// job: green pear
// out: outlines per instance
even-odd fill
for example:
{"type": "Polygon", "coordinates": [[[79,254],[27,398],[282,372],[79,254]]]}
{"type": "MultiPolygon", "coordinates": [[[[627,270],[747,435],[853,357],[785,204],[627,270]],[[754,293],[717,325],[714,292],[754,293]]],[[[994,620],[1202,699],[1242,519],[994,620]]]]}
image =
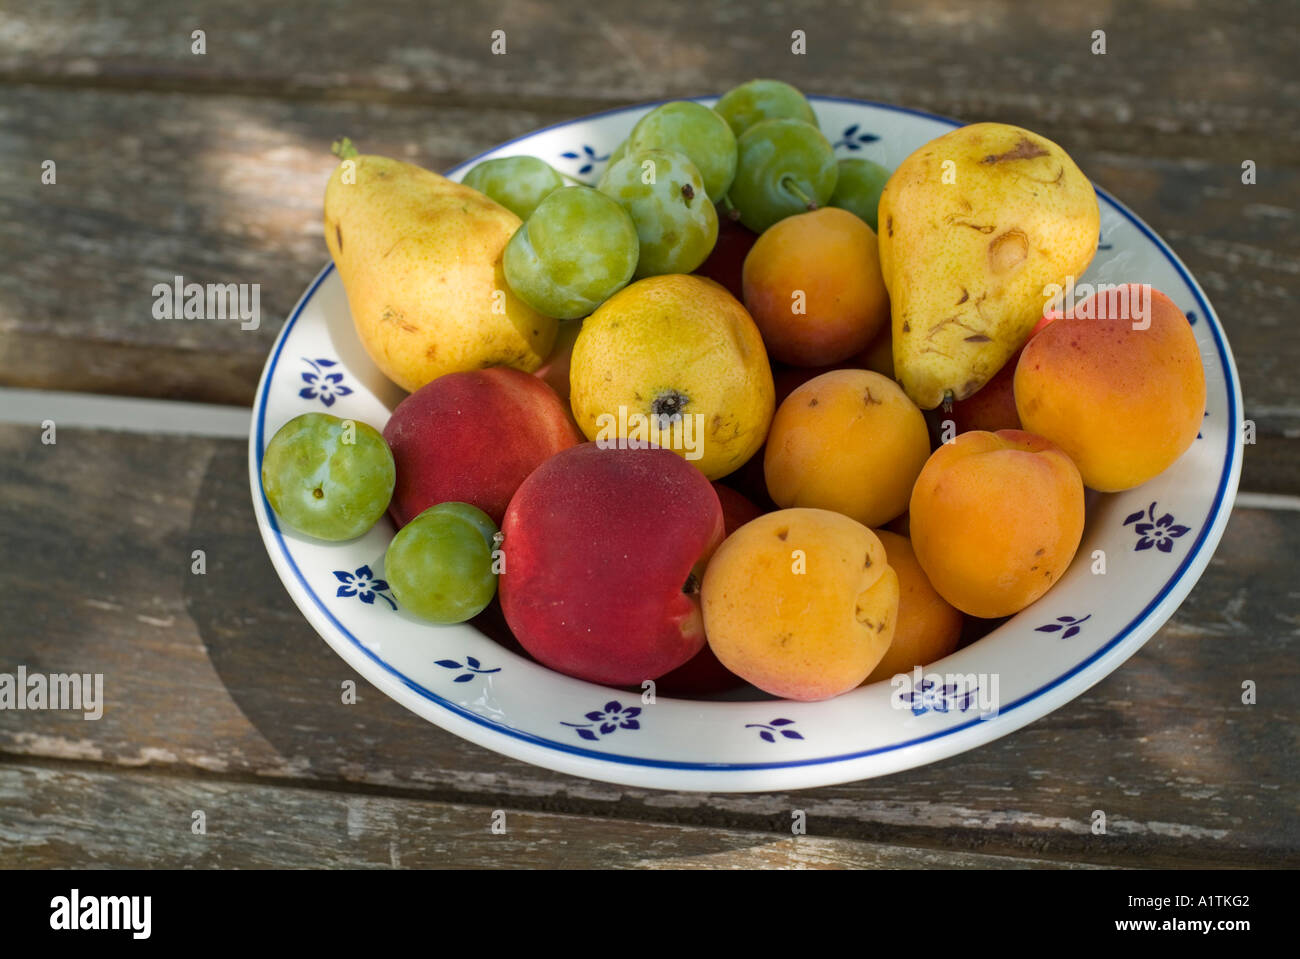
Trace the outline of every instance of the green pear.
{"type": "Polygon", "coordinates": [[[339,153],[344,157],[327,184],[323,208],[326,243],[342,278],[356,330],[368,354],[387,377],[409,392],[445,374],[502,365],[532,373],[542,365],[554,342],[558,322],[540,315],[515,296],[506,282],[502,265],[503,249],[521,222],[517,216],[479,192],[413,165],[382,156],[352,154],[346,142],[339,153]]]}
{"type": "Polygon", "coordinates": [[[882,191],[878,212],[880,261],[891,300],[894,371],[907,394],[922,408],[934,408],[947,399],[963,400],[983,386],[1025,342],[1051,299],[1083,274],[1095,253],[1099,235],[1099,210],[1094,188],[1067,153],[1054,142],[1022,128],[999,123],[980,123],[959,128],[920,147],[897,168],[882,191]]]}

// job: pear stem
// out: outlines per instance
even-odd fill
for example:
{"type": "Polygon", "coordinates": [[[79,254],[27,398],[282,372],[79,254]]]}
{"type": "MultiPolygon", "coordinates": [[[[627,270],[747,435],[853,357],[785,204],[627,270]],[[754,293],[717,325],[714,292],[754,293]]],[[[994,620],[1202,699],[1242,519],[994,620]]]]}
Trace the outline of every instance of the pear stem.
{"type": "Polygon", "coordinates": [[[800,189],[791,176],[787,175],[781,179],[782,185],[802,201],[810,211],[818,209],[818,204],[800,189]]]}
{"type": "Polygon", "coordinates": [[[729,194],[724,194],[720,200],[720,204],[723,208],[726,216],[733,221],[739,221],[741,215],[739,210],[735,207],[730,199],[729,194]]]}
{"type": "Polygon", "coordinates": [[[358,156],[359,152],[349,137],[344,136],[333,142],[331,146],[331,152],[342,160],[346,160],[358,156]]]}

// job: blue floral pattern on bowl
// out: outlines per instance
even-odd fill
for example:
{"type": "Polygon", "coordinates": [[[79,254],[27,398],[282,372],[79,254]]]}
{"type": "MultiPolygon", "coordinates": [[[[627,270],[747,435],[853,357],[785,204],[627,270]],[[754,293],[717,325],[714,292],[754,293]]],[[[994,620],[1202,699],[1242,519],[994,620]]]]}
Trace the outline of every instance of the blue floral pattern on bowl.
{"type": "Polygon", "coordinates": [[[500,667],[484,669],[480,661],[472,656],[466,656],[463,664],[457,660],[445,659],[436,661],[436,665],[453,670],[468,670],[453,678],[454,683],[463,683],[472,680],[475,675],[485,675],[502,671],[500,667]]]}
{"type": "Polygon", "coordinates": [[[353,392],[351,388],[343,385],[343,374],[338,372],[328,373],[327,369],[336,365],[338,361],[320,358],[313,360],[303,356],[303,361],[313,368],[314,372],[302,372],[302,379],[307,385],[299,390],[299,396],[305,399],[320,399],[326,407],[331,407],[337,398],[349,395],[353,392]]]}
{"type": "Polygon", "coordinates": [[[801,740],[805,738],[798,732],[784,727],[792,726],[796,721],[785,718],[777,718],[772,720],[767,724],[746,724],[744,728],[756,728],[761,730],[759,734],[760,738],[769,743],[776,742],[775,735],[778,731],[781,736],[790,739],[801,740]]]}
{"type": "Polygon", "coordinates": [[[1068,639],[1078,634],[1083,623],[1092,617],[1090,613],[1080,618],[1065,616],[1057,617],[1057,621],[1034,628],[1036,632],[1053,633],[1065,630],[1059,638],[1068,639]]]}
{"type": "Polygon", "coordinates": [[[577,170],[577,175],[584,176],[592,172],[596,164],[603,163],[609,159],[610,154],[599,155],[591,146],[584,144],[579,151],[568,151],[561,154],[564,159],[581,161],[583,165],[577,170]]]}
{"type": "Polygon", "coordinates": [[[1153,501],[1146,511],[1141,510],[1129,515],[1124,521],[1122,525],[1134,524],[1134,531],[1139,538],[1134,551],[1148,550],[1153,547],[1168,554],[1173,548],[1173,540],[1181,537],[1189,531],[1189,527],[1175,524],[1173,514],[1165,513],[1157,519],[1155,515],[1156,502],[1153,501]],[[1147,522],[1137,522],[1146,516],[1147,522]]]}
{"type": "Polygon", "coordinates": [[[879,141],[881,136],[868,132],[862,131],[860,124],[854,124],[845,128],[840,139],[833,144],[834,149],[843,148],[852,151],[861,150],[865,144],[879,141]]]}
{"type": "Polygon", "coordinates": [[[917,688],[900,694],[900,699],[910,705],[913,715],[921,715],[928,711],[943,713],[954,711],[966,712],[977,700],[978,684],[968,689],[962,689],[955,683],[941,685],[929,679],[924,679],[917,688]]]}
{"type": "Polygon", "coordinates": [[[385,580],[375,577],[369,565],[364,565],[352,572],[336,570],[332,573],[341,584],[336,591],[336,597],[358,597],[363,604],[374,605],[376,596],[383,599],[395,610],[396,602],[385,594],[390,588],[385,580]]]}
{"type": "Polygon", "coordinates": [[[560,724],[574,728],[580,737],[587,740],[596,740],[601,736],[610,735],[618,729],[633,730],[640,729],[640,722],[635,718],[641,714],[641,707],[623,707],[619,701],[611,701],[606,703],[603,709],[586,713],[585,718],[590,722],[582,724],[564,722],[560,724]]]}

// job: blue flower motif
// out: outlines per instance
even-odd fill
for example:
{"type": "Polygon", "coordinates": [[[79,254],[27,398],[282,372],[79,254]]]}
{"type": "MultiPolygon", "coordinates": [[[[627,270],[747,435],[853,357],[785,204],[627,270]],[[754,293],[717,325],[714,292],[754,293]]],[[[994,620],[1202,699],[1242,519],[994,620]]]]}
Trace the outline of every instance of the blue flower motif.
{"type": "Polygon", "coordinates": [[[353,391],[350,387],[342,385],[343,374],[338,372],[326,373],[327,368],[337,365],[337,361],[319,358],[314,361],[304,357],[303,361],[312,367],[315,372],[305,372],[301,374],[303,380],[307,385],[299,391],[299,396],[306,399],[320,399],[326,407],[332,406],[338,397],[350,395],[353,391]]]}
{"type": "Polygon", "coordinates": [[[453,682],[459,683],[468,682],[476,675],[484,675],[501,671],[500,667],[488,669],[481,668],[481,663],[474,657],[466,656],[464,664],[454,660],[447,659],[435,661],[437,665],[449,669],[459,670],[463,669],[468,670],[455,678],[453,682]]]}
{"type": "Polygon", "coordinates": [[[864,144],[875,142],[879,140],[880,136],[867,132],[861,132],[860,124],[854,124],[844,129],[840,139],[833,146],[834,150],[842,147],[851,151],[860,150],[864,144]]]}
{"type": "Polygon", "coordinates": [[[796,721],[784,718],[772,719],[769,724],[746,724],[744,728],[757,728],[761,730],[759,735],[765,742],[775,743],[775,733],[779,732],[784,738],[801,740],[805,738],[799,733],[791,729],[779,728],[793,725],[796,721]]]}
{"type": "Polygon", "coordinates": [[[582,724],[564,722],[560,724],[574,728],[580,737],[587,740],[594,740],[614,732],[618,729],[636,730],[641,727],[636,717],[642,712],[639,707],[624,707],[617,701],[609,701],[603,709],[586,713],[585,718],[590,722],[582,724]],[[597,731],[593,731],[593,725],[597,731]]]}
{"type": "Polygon", "coordinates": [[[583,145],[580,152],[570,151],[561,154],[562,158],[570,160],[580,160],[583,164],[577,172],[579,176],[587,175],[592,172],[596,164],[606,162],[609,158],[610,154],[598,155],[591,146],[583,145]]]}
{"type": "Polygon", "coordinates": [[[1175,524],[1172,514],[1166,513],[1156,520],[1155,513],[1156,504],[1153,500],[1148,509],[1131,514],[1125,519],[1122,525],[1134,524],[1134,531],[1140,536],[1134,550],[1141,551],[1154,547],[1163,552],[1168,553],[1172,551],[1174,539],[1182,537],[1191,528],[1175,524]],[[1145,516],[1148,522],[1138,522],[1145,516]]]}
{"type": "Polygon", "coordinates": [[[1034,631],[1052,633],[1064,630],[1060,638],[1065,639],[1071,638],[1079,633],[1081,624],[1091,618],[1091,613],[1079,619],[1069,616],[1058,617],[1056,622],[1037,627],[1034,631]]]}
{"type": "Polygon", "coordinates": [[[377,596],[387,602],[395,611],[396,603],[384,593],[391,589],[385,580],[376,578],[368,565],[364,565],[353,572],[341,571],[333,571],[333,574],[342,585],[337,588],[336,597],[358,597],[364,604],[373,605],[377,596]]]}
{"type": "Polygon", "coordinates": [[[939,685],[927,679],[921,682],[917,689],[902,693],[899,698],[909,704],[914,715],[920,715],[931,710],[942,713],[953,711],[966,712],[977,700],[978,684],[963,691],[956,683],[939,685]]]}

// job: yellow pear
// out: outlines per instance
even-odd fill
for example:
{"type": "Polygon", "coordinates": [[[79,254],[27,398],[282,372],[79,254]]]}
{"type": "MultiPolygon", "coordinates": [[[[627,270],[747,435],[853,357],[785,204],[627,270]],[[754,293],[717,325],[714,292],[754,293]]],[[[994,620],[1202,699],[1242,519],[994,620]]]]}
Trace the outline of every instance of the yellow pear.
{"type": "Polygon", "coordinates": [[[503,249],[521,222],[517,216],[481,193],[416,166],[381,156],[349,154],[344,146],[344,158],[327,183],[324,207],[325,238],[345,289],[356,330],[368,354],[387,377],[409,392],[447,373],[502,365],[532,373],[541,366],[555,340],[557,321],[538,314],[514,295],[505,281],[502,263],[503,249]]]}
{"type": "Polygon", "coordinates": [[[946,397],[963,400],[983,386],[1023,344],[1053,296],[1083,274],[1096,251],[1099,233],[1099,212],[1094,187],[1059,145],[1026,129],[999,123],[980,123],[959,128],[922,146],[901,164],[887,182],[879,202],[879,250],[884,279],[891,298],[893,354],[895,373],[908,395],[923,409],[937,407],[946,397]]]}

